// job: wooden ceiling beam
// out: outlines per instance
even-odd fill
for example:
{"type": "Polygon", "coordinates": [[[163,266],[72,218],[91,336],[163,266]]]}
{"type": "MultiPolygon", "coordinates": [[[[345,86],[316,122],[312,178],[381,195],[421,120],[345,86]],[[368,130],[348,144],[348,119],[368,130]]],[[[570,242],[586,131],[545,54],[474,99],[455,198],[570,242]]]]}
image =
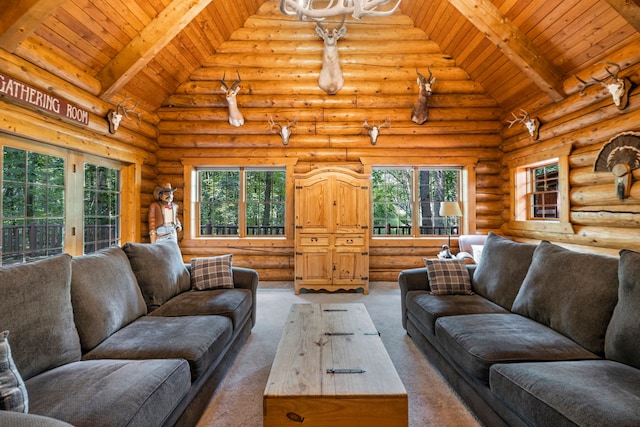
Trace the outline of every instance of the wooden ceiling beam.
{"type": "Polygon", "coordinates": [[[153,59],[155,55],[171,42],[184,28],[208,6],[212,0],[174,0],[155,18],[99,72],[96,77],[101,81],[103,89],[100,99],[108,101],[117,93],[141,70],[153,59]]]}
{"type": "Polygon", "coordinates": [[[65,0],[9,0],[7,4],[2,4],[2,19],[0,19],[0,48],[10,52],[14,52],[18,45],[23,41],[41,25],[46,18],[62,4],[65,0]]]}
{"type": "Polygon", "coordinates": [[[493,43],[515,64],[543,91],[554,101],[559,101],[565,98],[563,90],[563,77],[561,72],[544,56],[523,31],[507,18],[488,0],[447,0],[493,43]]]}
{"type": "Polygon", "coordinates": [[[606,0],[609,5],[615,10],[631,25],[640,33],[640,0],[606,0]]]}

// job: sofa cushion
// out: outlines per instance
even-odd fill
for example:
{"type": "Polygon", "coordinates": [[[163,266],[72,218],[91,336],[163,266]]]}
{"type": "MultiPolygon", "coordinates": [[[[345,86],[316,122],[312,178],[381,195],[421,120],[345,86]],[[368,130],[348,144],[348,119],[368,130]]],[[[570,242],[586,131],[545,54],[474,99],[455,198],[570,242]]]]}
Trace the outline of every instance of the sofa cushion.
{"type": "Polygon", "coordinates": [[[71,295],[76,326],[79,334],[83,352],[89,351],[113,333],[120,329],[147,312],[145,303],[128,259],[123,250],[118,247],[111,247],[94,253],[72,258],[72,269],[71,295]]]}
{"type": "Polygon", "coordinates": [[[26,381],[30,396],[31,413],[55,418],[77,426],[108,427],[162,426],[172,412],[187,394],[191,385],[188,362],[178,359],[164,360],[102,360],[74,362],[46,372],[26,381]]]}
{"type": "Polygon", "coordinates": [[[542,426],[634,426],[640,425],[640,370],[615,362],[606,360],[594,360],[592,361],[579,361],[503,364],[494,365],[491,369],[490,384],[492,390],[498,398],[531,425],[542,426]]]}
{"type": "Polygon", "coordinates": [[[251,290],[234,288],[235,289],[223,289],[185,292],[177,296],[150,314],[153,316],[174,316],[197,315],[219,315],[227,317],[232,320],[234,330],[243,325],[246,318],[251,315],[254,304],[251,290]]]}
{"type": "Polygon", "coordinates": [[[406,296],[407,314],[421,330],[423,334],[433,336],[435,333],[435,322],[439,317],[455,315],[489,313],[508,313],[508,311],[500,306],[478,295],[433,295],[425,291],[409,291],[406,296]]]}
{"type": "Polygon", "coordinates": [[[21,413],[17,412],[3,411],[0,414],[0,426],[21,427],[75,427],[70,424],[64,422],[53,418],[38,415],[21,413]]]}
{"type": "Polygon", "coordinates": [[[614,309],[605,337],[605,353],[606,357],[635,367],[640,369],[640,323],[638,319],[638,311],[640,307],[640,253],[628,250],[621,250],[620,254],[618,276],[619,280],[618,301],[614,309]]]}
{"type": "Polygon", "coordinates": [[[65,253],[32,262],[0,268],[0,327],[10,331],[12,339],[12,356],[25,381],[35,375],[63,364],[79,360],[81,356],[80,342],[74,322],[70,293],[71,273],[71,257],[65,253]]]}
{"type": "Polygon", "coordinates": [[[472,286],[475,292],[509,310],[511,309],[514,300],[529,268],[536,245],[516,242],[506,239],[490,231],[485,243],[481,259],[473,275],[472,286]]]}
{"type": "Polygon", "coordinates": [[[618,258],[601,255],[575,252],[543,240],[534,253],[532,264],[512,307],[512,311],[544,324],[565,335],[592,352],[604,356],[604,340],[607,327],[617,300],[618,286],[618,258]]]}
{"type": "Polygon", "coordinates": [[[489,383],[489,368],[496,363],[504,363],[530,361],[559,360],[597,359],[598,356],[588,351],[565,336],[533,320],[514,314],[476,314],[442,317],[437,320],[435,331],[438,342],[456,365],[460,366],[466,375],[470,375],[484,383],[489,383]]]}
{"type": "Polygon", "coordinates": [[[12,358],[10,346],[8,340],[9,331],[0,332],[0,410],[28,413],[28,394],[23,379],[12,358]]]}
{"type": "Polygon", "coordinates": [[[191,283],[192,289],[198,290],[202,290],[224,288],[234,288],[232,269],[232,254],[219,256],[203,258],[193,258],[191,261],[191,283]]]}
{"type": "Polygon", "coordinates": [[[424,261],[427,268],[427,273],[429,280],[430,292],[435,295],[446,295],[463,294],[470,295],[472,294],[470,277],[464,259],[453,259],[445,260],[424,258],[424,261]]]}
{"type": "Polygon", "coordinates": [[[232,335],[232,327],[230,319],[222,316],[191,316],[173,317],[145,316],[135,321],[112,335],[91,351],[83,356],[83,360],[110,359],[166,359],[179,358],[188,360],[193,380],[199,378],[217,359],[224,351],[232,335]]]}
{"type": "Polygon", "coordinates": [[[180,250],[177,244],[172,241],[162,241],[153,244],[131,243],[126,243],[123,248],[129,259],[133,271],[136,277],[149,311],[152,311],[179,293],[189,290],[191,285],[189,272],[184,264],[180,250]]]}

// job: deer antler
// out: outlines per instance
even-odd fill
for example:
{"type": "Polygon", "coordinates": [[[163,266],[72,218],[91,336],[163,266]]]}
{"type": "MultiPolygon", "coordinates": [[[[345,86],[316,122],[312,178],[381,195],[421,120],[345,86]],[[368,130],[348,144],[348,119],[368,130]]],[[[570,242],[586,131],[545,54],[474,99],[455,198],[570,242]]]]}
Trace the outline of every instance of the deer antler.
{"type": "Polygon", "coordinates": [[[280,9],[283,14],[288,15],[297,15],[300,20],[305,19],[322,19],[335,16],[351,14],[355,19],[359,19],[365,16],[371,16],[376,17],[392,15],[398,8],[402,0],[397,0],[397,3],[391,9],[383,11],[374,10],[380,5],[387,4],[390,0],[350,0],[344,1],[332,0],[322,8],[313,8],[313,0],[280,0],[280,9]]]}
{"type": "Polygon", "coordinates": [[[512,114],[514,118],[514,120],[510,121],[508,120],[509,125],[509,129],[513,124],[518,123],[524,123],[530,120],[530,115],[525,110],[521,109],[522,113],[522,117],[517,117],[513,111],[512,114]]]}
{"type": "Polygon", "coordinates": [[[275,132],[279,133],[281,131],[282,127],[282,125],[275,123],[271,115],[268,121],[268,122],[270,126],[270,130],[272,133],[275,126],[277,126],[280,128],[275,132]]]}
{"type": "Polygon", "coordinates": [[[241,78],[238,71],[236,70],[237,75],[238,79],[233,83],[230,90],[232,90],[233,91],[241,81],[241,78]]]}

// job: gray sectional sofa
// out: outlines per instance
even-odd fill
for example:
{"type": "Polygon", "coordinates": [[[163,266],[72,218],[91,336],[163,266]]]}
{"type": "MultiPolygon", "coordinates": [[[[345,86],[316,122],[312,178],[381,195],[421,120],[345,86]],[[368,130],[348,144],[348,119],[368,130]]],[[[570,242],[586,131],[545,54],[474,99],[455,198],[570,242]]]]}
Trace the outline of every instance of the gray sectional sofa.
{"type": "Polygon", "coordinates": [[[195,425],[217,386],[250,333],[255,322],[258,275],[254,270],[232,266],[233,288],[192,290],[189,265],[185,265],[177,245],[171,242],[150,244],[127,243],[122,247],[113,247],[89,255],[74,257],[64,254],[26,264],[0,268],[0,331],[7,330],[11,355],[26,387],[28,399],[28,414],[0,410],[0,426],[89,426],[94,427],[195,425]]]}
{"type": "Polygon", "coordinates": [[[402,303],[402,322],[411,338],[433,363],[485,426],[640,426],[640,253],[622,249],[619,258],[576,252],[545,241],[537,245],[514,242],[492,233],[487,238],[480,264],[463,266],[469,271],[472,294],[433,294],[426,267],[406,270],[399,274],[402,303]]]}

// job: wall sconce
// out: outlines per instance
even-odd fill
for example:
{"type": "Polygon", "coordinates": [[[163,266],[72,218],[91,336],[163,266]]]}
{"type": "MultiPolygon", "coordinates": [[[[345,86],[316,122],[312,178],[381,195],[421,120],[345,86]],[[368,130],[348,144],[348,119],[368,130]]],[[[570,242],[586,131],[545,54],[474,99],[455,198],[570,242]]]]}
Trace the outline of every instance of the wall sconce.
{"type": "Polygon", "coordinates": [[[444,201],[440,203],[439,215],[446,218],[446,226],[448,237],[448,246],[442,248],[442,250],[438,256],[439,258],[443,259],[447,259],[454,258],[450,251],[451,234],[451,230],[449,224],[449,217],[453,216],[458,217],[462,216],[461,208],[460,207],[459,202],[453,201],[444,201]]]}

